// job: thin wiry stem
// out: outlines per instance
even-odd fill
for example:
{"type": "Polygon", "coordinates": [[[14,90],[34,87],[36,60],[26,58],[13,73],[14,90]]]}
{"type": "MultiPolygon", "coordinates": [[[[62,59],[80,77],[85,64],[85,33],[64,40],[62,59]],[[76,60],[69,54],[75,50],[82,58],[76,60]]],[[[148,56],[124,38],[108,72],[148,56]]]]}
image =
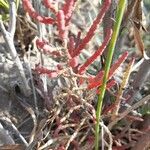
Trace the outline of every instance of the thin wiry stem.
{"type": "Polygon", "coordinates": [[[150,95],[149,95],[145,97],[144,98],[133,105],[131,106],[133,107],[129,107],[127,110],[120,114],[118,118],[111,122],[108,126],[109,130],[111,130],[114,125],[119,121],[129,114],[129,113],[143,105],[144,103],[150,101],[150,95]]]}

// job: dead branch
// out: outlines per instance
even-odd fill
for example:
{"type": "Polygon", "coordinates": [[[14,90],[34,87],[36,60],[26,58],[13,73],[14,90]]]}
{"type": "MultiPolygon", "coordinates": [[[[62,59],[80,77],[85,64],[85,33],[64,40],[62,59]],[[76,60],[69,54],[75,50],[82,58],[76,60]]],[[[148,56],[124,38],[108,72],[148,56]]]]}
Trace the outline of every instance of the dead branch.
{"type": "Polygon", "coordinates": [[[8,31],[6,30],[2,21],[1,19],[0,22],[0,29],[5,40],[6,44],[7,47],[12,58],[12,59],[17,67],[18,74],[19,74],[21,78],[23,83],[22,83],[20,87],[24,94],[28,96],[30,95],[30,89],[28,85],[26,77],[24,71],[22,64],[17,54],[14,43],[13,39],[15,31],[16,17],[16,10],[14,4],[15,6],[15,2],[12,0],[10,2],[10,14],[9,18],[11,18],[9,24],[8,31]]]}
{"type": "Polygon", "coordinates": [[[129,113],[135,109],[136,109],[142,105],[146,102],[148,102],[150,99],[150,95],[147,96],[133,105],[134,106],[129,107],[127,110],[120,114],[118,118],[110,123],[108,126],[109,130],[111,130],[114,125],[119,121],[129,114],[129,113]]]}

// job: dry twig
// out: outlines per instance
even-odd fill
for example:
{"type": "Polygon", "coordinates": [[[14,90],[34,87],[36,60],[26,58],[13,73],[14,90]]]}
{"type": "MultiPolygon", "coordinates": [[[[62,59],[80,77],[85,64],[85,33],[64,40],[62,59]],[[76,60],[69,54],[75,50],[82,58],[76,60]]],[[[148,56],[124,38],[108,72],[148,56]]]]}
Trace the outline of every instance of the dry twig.
{"type": "Polygon", "coordinates": [[[129,113],[135,109],[136,109],[144,104],[144,103],[149,101],[150,99],[150,95],[147,96],[133,105],[134,106],[129,107],[127,110],[120,114],[118,118],[111,122],[108,126],[109,130],[111,130],[114,125],[119,121],[129,114],[129,113]]]}

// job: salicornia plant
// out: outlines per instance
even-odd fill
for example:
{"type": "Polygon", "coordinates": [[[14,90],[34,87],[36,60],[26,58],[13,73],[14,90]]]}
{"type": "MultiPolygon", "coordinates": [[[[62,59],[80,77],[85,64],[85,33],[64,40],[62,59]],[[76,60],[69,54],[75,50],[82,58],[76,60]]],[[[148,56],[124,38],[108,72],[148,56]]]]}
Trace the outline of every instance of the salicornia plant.
{"type": "Polygon", "coordinates": [[[90,89],[101,87],[97,106],[96,115],[93,112],[93,123],[96,117],[95,142],[95,149],[98,150],[99,146],[99,125],[102,108],[102,100],[103,100],[106,88],[109,89],[117,83],[113,80],[109,81],[112,77],[114,73],[118,68],[125,60],[127,57],[128,53],[126,52],[122,55],[118,59],[110,68],[112,57],[119,30],[126,2],[125,0],[120,0],[117,11],[116,16],[115,24],[113,29],[108,29],[106,36],[103,41],[101,45],[93,53],[83,64],[79,64],[79,56],[86,47],[90,42],[95,34],[96,31],[100,24],[102,23],[103,19],[111,4],[111,0],[104,0],[96,18],[94,20],[92,24],[86,34],[83,38],[80,37],[81,33],[80,32],[76,35],[72,36],[68,34],[70,30],[71,18],[75,10],[75,5],[78,0],[66,0],[60,9],[56,9],[55,5],[48,0],[43,0],[43,5],[52,12],[53,16],[47,17],[43,16],[36,11],[31,4],[30,0],[22,0],[24,8],[28,13],[30,17],[31,17],[38,22],[48,25],[55,26],[58,34],[57,35],[62,42],[63,49],[58,51],[53,49],[49,42],[41,38],[36,39],[36,44],[37,48],[45,54],[51,56],[52,58],[59,59],[59,65],[56,66],[55,69],[51,70],[41,65],[37,65],[34,70],[39,74],[46,74],[50,78],[58,77],[62,72],[69,76],[74,75],[79,78],[78,83],[77,81],[78,86],[82,86],[83,81],[87,86],[87,90],[92,90],[90,89]],[[91,64],[95,61],[97,57],[101,56],[108,45],[108,55],[105,64],[105,70],[100,70],[96,76],[88,75],[86,71],[91,64]],[[68,74],[66,67],[71,70],[68,74]],[[109,45],[110,38],[111,41],[109,45]],[[65,57],[65,62],[63,61],[65,57]],[[65,53],[64,51],[65,48],[65,53]]]}

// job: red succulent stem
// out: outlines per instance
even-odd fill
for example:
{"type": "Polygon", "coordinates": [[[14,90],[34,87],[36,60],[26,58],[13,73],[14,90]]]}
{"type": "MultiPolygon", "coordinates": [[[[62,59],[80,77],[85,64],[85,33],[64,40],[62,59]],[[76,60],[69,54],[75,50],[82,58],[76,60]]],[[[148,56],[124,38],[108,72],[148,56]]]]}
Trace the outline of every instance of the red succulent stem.
{"type": "Polygon", "coordinates": [[[66,25],[67,26],[68,25],[71,18],[72,14],[74,10],[75,4],[77,0],[66,0],[66,1],[62,9],[63,10],[66,22],[65,26],[66,25]]]}
{"type": "Polygon", "coordinates": [[[62,56],[60,55],[62,54],[58,51],[52,50],[53,49],[50,45],[46,44],[48,43],[40,39],[38,39],[37,38],[36,43],[37,46],[40,50],[41,48],[44,54],[52,55],[58,57],[62,56]]]}
{"type": "Polygon", "coordinates": [[[110,71],[109,72],[109,78],[111,78],[114,73],[119,67],[126,59],[128,55],[128,52],[127,51],[123,53],[118,59],[111,67],[110,71]]]}
{"type": "Polygon", "coordinates": [[[54,78],[58,76],[58,71],[56,70],[50,70],[46,68],[38,66],[35,68],[35,71],[40,74],[45,74],[49,76],[50,78],[54,78]]]}
{"type": "Polygon", "coordinates": [[[74,57],[79,55],[83,49],[84,49],[86,45],[91,39],[93,37],[98,26],[102,21],[106,13],[110,6],[111,2],[111,0],[105,0],[102,6],[100,11],[95,20],[94,20],[92,25],[86,35],[75,50],[74,54],[73,55],[74,57]]]}
{"type": "MultiPolygon", "coordinates": [[[[111,78],[115,72],[119,67],[126,59],[128,55],[128,52],[123,53],[118,59],[117,62],[114,63],[110,69],[109,74],[108,80],[111,79],[111,78]]],[[[88,87],[88,89],[91,89],[99,86],[103,84],[102,83],[104,73],[101,71],[100,72],[94,79],[90,80],[88,87]],[[101,77],[99,76],[102,75],[101,77]]]]}
{"type": "Polygon", "coordinates": [[[28,12],[31,17],[42,23],[47,24],[51,24],[55,23],[55,20],[53,18],[49,17],[42,16],[38,13],[36,12],[31,3],[30,0],[24,0],[22,1],[23,3],[24,9],[28,12]]]}
{"type": "Polygon", "coordinates": [[[68,48],[68,52],[71,57],[72,57],[73,53],[73,51],[75,48],[75,38],[72,36],[70,36],[69,39],[68,48]]]}
{"type": "Polygon", "coordinates": [[[80,74],[84,73],[84,72],[91,63],[99,56],[101,56],[109,42],[112,34],[112,30],[110,28],[107,32],[107,34],[102,44],[96,52],[89,58],[87,60],[79,69],[78,73],[80,74]]]}
{"type": "MultiPolygon", "coordinates": [[[[114,86],[114,84],[115,86],[117,82],[115,80],[111,80],[110,82],[109,80],[106,86],[107,91],[108,90],[114,86]]],[[[100,90],[98,88],[97,90],[97,94],[100,94],[100,90]]]]}
{"type": "Polygon", "coordinates": [[[101,79],[104,74],[104,71],[102,70],[100,71],[99,71],[97,75],[93,78],[89,78],[89,83],[95,82],[99,80],[100,80],[100,77],[101,79]]]}
{"type": "Polygon", "coordinates": [[[115,85],[116,85],[117,82],[113,79],[114,80],[109,81],[106,86],[107,89],[109,89],[113,87],[115,85]]]}
{"type": "Polygon", "coordinates": [[[67,37],[67,29],[65,25],[65,19],[64,12],[61,10],[59,10],[57,14],[57,25],[59,33],[60,38],[62,39],[66,39],[67,37]]]}

